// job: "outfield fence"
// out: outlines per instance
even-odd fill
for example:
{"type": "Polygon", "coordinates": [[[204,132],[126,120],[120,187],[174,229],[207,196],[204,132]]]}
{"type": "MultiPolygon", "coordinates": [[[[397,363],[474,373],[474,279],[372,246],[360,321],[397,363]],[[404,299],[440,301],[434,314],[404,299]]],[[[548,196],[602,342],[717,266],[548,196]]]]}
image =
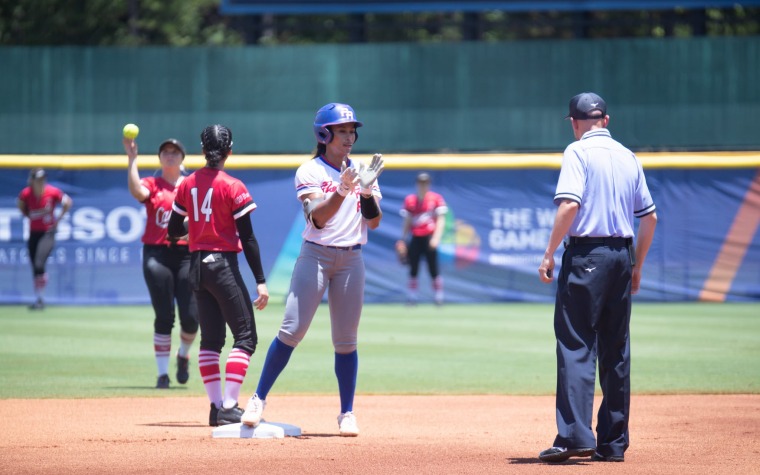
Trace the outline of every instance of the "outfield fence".
{"type": "MultiPolygon", "coordinates": [[[[561,154],[416,156],[388,154],[386,170],[381,177],[383,221],[363,249],[367,270],[366,302],[399,302],[404,301],[407,269],[396,261],[392,245],[400,237],[402,221],[399,212],[406,194],[414,192],[415,174],[424,170],[433,176],[433,189],[444,196],[450,209],[440,251],[447,301],[464,303],[509,301],[552,302],[555,286],[540,283],[536,273],[557,211],[553,202],[561,154]]],[[[640,301],[760,301],[760,153],[726,153],[641,154],[660,222],[644,271],[640,301]]],[[[74,208],[59,226],[56,247],[49,261],[49,302],[71,304],[129,304],[150,302],[141,270],[141,238],[146,218],[144,208],[131,197],[126,186],[126,157],[115,156],[0,156],[0,303],[30,302],[33,290],[26,244],[28,226],[15,205],[16,194],[25,186],[29,167],[46,166],[50,183],[61,188],[74,199],[74,208]]],[[[293,188],[294,170],[307,156],[233,156],[226,169],[244,181],[259,207],[251,214],[272,296],[281,299],[287,290],[293,265],[300,249],[304,218],[293,188]]],[[[158,173],[157,157],[140,158],[142,176],[158,173]]],[[[422,298],[430,298],[430,284],[423,265],[420,275],[422,298]]],[[[190,171],[203,165],[203,160],[195,154],[185,160],[190,171]]],[[[255,288],[250,272],[243,270],[251,289],[255,288]]],[[[559,263],[561,248],[555,257],[559,263]]]]}

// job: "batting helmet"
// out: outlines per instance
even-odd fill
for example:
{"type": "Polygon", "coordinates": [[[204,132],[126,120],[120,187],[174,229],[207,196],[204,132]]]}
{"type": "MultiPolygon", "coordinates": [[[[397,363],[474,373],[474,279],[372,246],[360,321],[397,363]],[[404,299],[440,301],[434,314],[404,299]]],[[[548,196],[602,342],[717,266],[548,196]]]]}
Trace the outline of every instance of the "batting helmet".
{"type": "MultiPolygon", "coordinates": [[[[330,103],[319,109],[316,115],[313,127],[314,133],[318,142],[324,144],[331,142],[333,138],[333,135],[327,126],[346,123],[354,123],[357,128],[363,126],[362,122],[357,120],[355,113],[352,107],[346,104],[336,103],[330,103]]],[[[358,131],[355,136],[358,140],[358,131]]]]}

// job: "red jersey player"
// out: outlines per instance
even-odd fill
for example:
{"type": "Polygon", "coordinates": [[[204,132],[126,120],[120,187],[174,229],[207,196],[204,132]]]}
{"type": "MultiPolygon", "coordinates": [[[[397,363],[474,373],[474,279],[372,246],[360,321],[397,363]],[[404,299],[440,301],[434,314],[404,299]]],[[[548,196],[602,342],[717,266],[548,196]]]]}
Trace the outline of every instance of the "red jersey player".
{"type": "Polygon", "coordinates": [[[411,239],[408,245],[408,261],[410,268],[410,275],[408,283],[408,303],[413,304],[417,303],[418,275],[420,259],[424,254],[432,282],[435,303],[439,305],[443,304],[443,280],[439,271],[437,250],[445,227],[445,215],[448,209],[444,200],[440,194],[430,191],[431,176],[426,173],[420,173],[417,178],[417,193],[408,195],[405,199],[401,214],[404,219],[401,239],[405,241],[410,233],[411,239]]]}
{"type": "Polygon", "coordinates": [[[179,185],[169,223],[169,236],[179,237],[188,233],[191,256],[190,280],[197,299],[201,332],[199,367],[203,382],[211,404],[209,422],[211,426],[239,423],[243,412],[238,406],[237,399],[247,371],[250,359],[256,348],[257,335],[253,306],[262,311],[268,303],[268,293],[257,241],[253,232],[250,216],[256,205],[244,184],[223,171],[224,165],[231,152],[233,134],[226,126],[214,125],[204,128],[201,137],[206,166],[190,175],[179,185]],[[242,250],[256,281],[258,296],[253,305],[238,266],[238,253],[242,250]],[[226,326],[228,325],[235,341],[226,361],[224,391],[221,384],[220,355],[225,342],[226,326]],[[187,216],[187,230],[183,223],[187,216]]]}
{"type": "Polygon", "coordinates": [[[47,184],[45,170],[41,168],[34,168],[30,173],[28,184],[18,195],[17,206],[25,217],[29,218],[29,227],[30,231],[28,243],[29,258],[33,271],[34,287],[36,299],[29,309],[42,310],[44,306],[44,291],[47,284],[46,262],[54,247],[57,224],[71,207],[73,203],[72,199],[60,189],[51,185],[47,184]],[[60,204],[61,209],[57,216],[55,212],[56,208],[60,204]]]}
{"type": "Polygon", "coordinates": [[[182,165],[185,155],[184,145],[176,139],[167,139],[159,145],[158,154],[161,170],[160,176],[139,177],[137,162],[138,149],[135,139],[124,138],[123,143],[128,159],[128,188],[133,197],[145,206],[147,217],[143,240],[143,273],[154,311],[153,334],[154,355],[158,372],[156,387],[160,389],[170,388],[168,371],[171,354],[172,331],[175,319],[175,303],[178,310],[180,325],[180,343],[176,356],[176,378],[181,385],[189,380],[189,350],[198,332],[198,318],[195,297],[189,285],[190,252],[186,238],[172,239],[167,238],[167,227],[177,187],[184,180],[182,165]]]}

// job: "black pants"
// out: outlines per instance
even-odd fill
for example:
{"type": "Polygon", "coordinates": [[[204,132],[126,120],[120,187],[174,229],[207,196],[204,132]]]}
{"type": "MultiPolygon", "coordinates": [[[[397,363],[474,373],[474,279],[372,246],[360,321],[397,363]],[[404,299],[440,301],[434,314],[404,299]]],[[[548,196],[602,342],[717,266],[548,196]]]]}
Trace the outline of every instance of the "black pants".
{"type": "Polygon", "coordinates": [[[165,246],[143,245],[143,275],[148,288],[155,315],[154,322],[154,332],[163,335],[170,335],[175,322],[175,302],[178,309],[181,329],[186,333],[193,334],[198,331],[198,311],[195,296],[189,284],[189,276],[191,256],[187,246],[165,246]]]}
{"type": "Polygon", "coordinates": [[[411,277],[417,277],[419,272],[419,266],[421,258],[424,255],[431,278],[435,279],[439,274],[437,248],[431,248],[430,243],[432,235],[426,236],[413,236],[409,245],[408,254],[410,269],[410,273],[411,277]]]}
{"type": "Polygon", "coordinates": [[[36,277],[44,274],[46,269],[46,262],[51,253],[55,243],[55,230],[41,232],[30,232],[28,243],[29,258],[32,266],[34,276],[36,277]]]}
{"type": "Polygon", "coordinates": [[[558,433],[553,446],[574,448],[593,447],[603,456],[622,455],[629,445],[630,371],[630,349],[629,326],[631,310],[631,264],[628,246],[621,245],[571,244],[564,252],[558,286],[554,319],[555,334],[557,341],[557,381],[556,410],[558,433]],[[597,358],[599,366],[599,377],[603,398],[598,414],[596,442],[591,427],[597,358]]]}
{"type": "Polygon", "coordinates": [[[234,339],[233,347],[241,349],[253,355],[257,344],[257,334],[251,298],[240,272],[236,252],[227,252],[197,251],[192,253],[191,274],[191,283],[195,291],[198,306],[201,334],[200,349],[220,353],[225,344],[226,326],[229,326],[234,339]]]}

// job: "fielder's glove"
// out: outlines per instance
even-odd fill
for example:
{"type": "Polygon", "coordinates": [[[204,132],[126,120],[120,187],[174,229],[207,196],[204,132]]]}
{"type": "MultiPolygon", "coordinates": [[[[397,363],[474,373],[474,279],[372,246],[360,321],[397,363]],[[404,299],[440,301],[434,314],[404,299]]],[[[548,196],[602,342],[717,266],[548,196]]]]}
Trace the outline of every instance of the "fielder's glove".
{"type": "Polygon", "coordinates": [[[395,250],[397,257],[399,261],[402,265],[408,265],[408,249],[405,240],[398,240],[395,244],[395,250]]]}

